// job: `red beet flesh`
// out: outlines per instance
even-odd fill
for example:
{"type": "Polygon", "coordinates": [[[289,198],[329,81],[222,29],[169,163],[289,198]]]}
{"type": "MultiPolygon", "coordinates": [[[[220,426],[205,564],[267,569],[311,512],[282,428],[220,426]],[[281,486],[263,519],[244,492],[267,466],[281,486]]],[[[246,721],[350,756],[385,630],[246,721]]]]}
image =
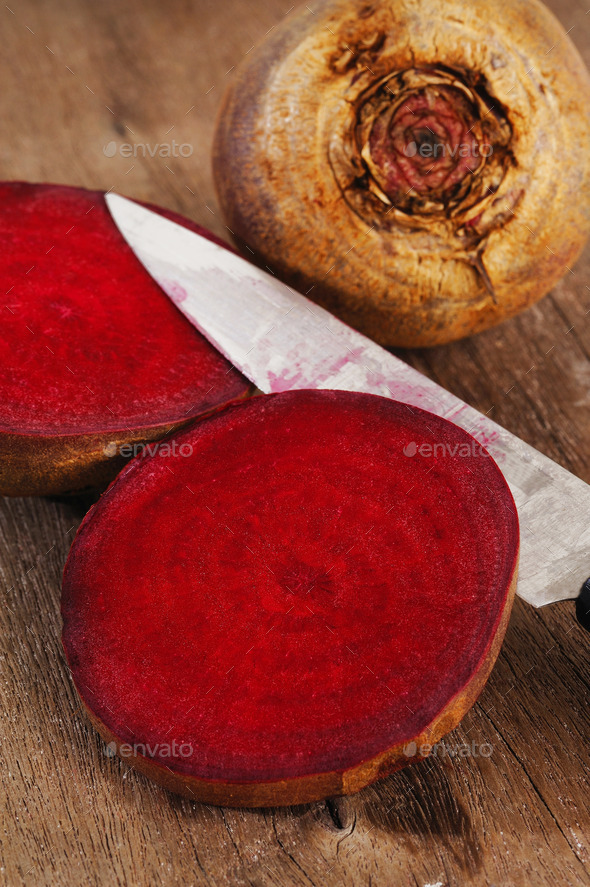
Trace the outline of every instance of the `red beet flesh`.
{"type": "MultiPolygon", "coordinates": [[[[197,333],[140,265],[116,228],[101,193],[61,186],[2,183],[0,187],[0,240],[2,244],[2,286],[4,291],[0,384],[0,431],[31,435],[61,435],[100,431],[129,430],[177,422],[198,415],[245,392],[247,382],[197,333]]],[[[176,221],[209,236],[203,229],[172,213],[160,211],[176,221]]]]}
{"type": "MultiPolygon", "coordinates": [[[[228,799],[249,803],[248,786],[346,771],[420,735],[455,703],[486,662],[511,598],[518,554],[518,524],[513,500],[498,467],[463,430],[431,414],[376,396],[338,392],[301,391],[257,398],[214,416],[176,438],[176,455],[141,458],[130,464],[87,516],[78,533],[65,570],[62,602],[64,646],[79,694],[103,733],[132,746],[144,757],[187,780],[191,796],[209,798],[206,783],[228,784],[228,799]]],[[[283,784],[277,802],[290,803],[303,797],[283,784]]]]}

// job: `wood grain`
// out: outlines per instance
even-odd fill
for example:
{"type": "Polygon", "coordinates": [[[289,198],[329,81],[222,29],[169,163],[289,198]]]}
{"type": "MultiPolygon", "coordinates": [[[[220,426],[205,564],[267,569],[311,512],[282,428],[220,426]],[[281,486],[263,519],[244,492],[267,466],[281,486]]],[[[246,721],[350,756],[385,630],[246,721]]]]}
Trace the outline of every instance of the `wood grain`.
{"type": "MultiPolygon", "coordinates": [[[[210,808],[168,795],[112,757],[82,715],[61,653],[59,608],[60,578],[68,547],[90,500],[1,500],[0,505],[2,772],[0,883],[10,885],[284,885],[441,885],[590,885],[590,773],[589,639],[575,623],[570,602],[538,612],[517,600],[502,653],[480,700],[445,743],[451,751],[474,741],[477,756],[439,754],[354,796],[292,809],[241,811],[210,808]]],[[[116,190],[178,210],[227,237],[213,191],[209,156],[215,112],[232,67],[291,11],[291,0],[191,0],[106,2],[15,0],[1,10],[0,177],[52,181],[116,190]],[[121,144],[157,146],[172,140],[192,147],[191,157],[121,157],[121,144]],[[102,148],[115,141],[115,155],[109,158],[102,148]]],[[[475,338],[445,347],[400,356],[583,478],[590,482],[590,360],[590,249],[548,298],[516,319],[475,338]]],[[[590,18],[583,0],[553,1],[554,10],[590,64],[590,18]]]]}

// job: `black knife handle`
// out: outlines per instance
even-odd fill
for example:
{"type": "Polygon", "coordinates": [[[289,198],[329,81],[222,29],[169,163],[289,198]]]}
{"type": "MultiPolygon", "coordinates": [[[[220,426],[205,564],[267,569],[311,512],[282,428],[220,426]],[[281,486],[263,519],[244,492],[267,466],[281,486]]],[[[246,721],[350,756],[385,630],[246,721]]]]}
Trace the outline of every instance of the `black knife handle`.
{"type": "Polygon", "coordinates": [[[590,632],[590,577],[584,584],[580,593],[580,594],[576,600],[576,617],[581,626],[590,632]]]}

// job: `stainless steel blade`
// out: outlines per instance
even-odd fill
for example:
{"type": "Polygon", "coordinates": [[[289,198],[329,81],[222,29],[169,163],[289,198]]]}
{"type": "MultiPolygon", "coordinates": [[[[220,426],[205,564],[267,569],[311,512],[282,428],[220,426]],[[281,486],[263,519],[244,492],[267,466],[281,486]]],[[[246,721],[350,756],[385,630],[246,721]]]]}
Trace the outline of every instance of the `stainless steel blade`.
{"type": "MultiPolygon", "coordinates": [[[[495,459],[508,482],[517,505],[521,529],[521,552],[518,594],[536,607],[577,596],[590,571],[590,486],[529,445],[272,276],[220,246],[114,193],[106,198],[117,226],[143,265],[191,322],[239,369],[263,391],[268,393],[301,388],[318,388],[363,391],[386,396],[432,412],[459,425],[473,435],[495,459]]],[[[417,440],[415,458],[422,458],[425,451],[432,442],[417,440]]]]}

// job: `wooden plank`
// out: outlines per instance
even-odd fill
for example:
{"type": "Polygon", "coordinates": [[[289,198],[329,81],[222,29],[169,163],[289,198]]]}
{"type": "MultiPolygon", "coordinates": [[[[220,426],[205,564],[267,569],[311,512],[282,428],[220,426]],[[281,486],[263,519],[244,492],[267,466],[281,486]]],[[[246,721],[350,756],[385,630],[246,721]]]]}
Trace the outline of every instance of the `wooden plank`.
{"type": "MultiPolygon", "coordinates": [[[[590,731],[588,639],[573,621],[573,607],[568,602],[538,613],[518,601],[500,658],[479,703],[430,759],[354,796],[290,809],[247,811],[214,809],[170,796],[111,757],[82,715],[60,650],[59,581],[71,539],[91,500],[14,500],[0,501],[2,780],[0,883],[11,885],[316,885],[523,885],[589,885],[590,821],[588,794],[590,731]]],[[[0,173],[3,178],[56,181],[115,190],[176,209],[227,237],[214,194],[209,159],[215,112],[234,65],[292,10],[291,0],[216,3],[197,0],[103,2],[16,0],[2,11],[0,173]],[[172,139],[192,147],[191,157],[121,156],[121,144],[157,146],[172,139]],[[102,150],[114,141],[114,156],[102,150]]],[[[573,271],[541,304],[495,330],[445,348],[403,354],[405,359],[590,482],[589,405],[590,249],[573,271]]],[[[590,64],[590,21],[584,2],[553,2],[553,8],[590,64]]]]}

